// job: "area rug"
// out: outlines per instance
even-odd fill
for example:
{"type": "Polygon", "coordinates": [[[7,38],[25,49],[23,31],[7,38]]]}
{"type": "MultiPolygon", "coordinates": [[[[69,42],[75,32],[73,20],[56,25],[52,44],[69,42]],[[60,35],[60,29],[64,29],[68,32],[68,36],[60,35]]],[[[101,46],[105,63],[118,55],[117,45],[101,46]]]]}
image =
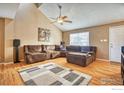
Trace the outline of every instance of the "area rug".
{"type": "Polygon", "coordinates": [[[88,84],[90,81],[92,77],[89,75],[79,72],[72,70],[68,68],[63,67],[54,63],[50,62],[50,63],[45,64],[32,67],[18,70],[21,77],[24,82],[24,85],[88,85],[88,84]]]}

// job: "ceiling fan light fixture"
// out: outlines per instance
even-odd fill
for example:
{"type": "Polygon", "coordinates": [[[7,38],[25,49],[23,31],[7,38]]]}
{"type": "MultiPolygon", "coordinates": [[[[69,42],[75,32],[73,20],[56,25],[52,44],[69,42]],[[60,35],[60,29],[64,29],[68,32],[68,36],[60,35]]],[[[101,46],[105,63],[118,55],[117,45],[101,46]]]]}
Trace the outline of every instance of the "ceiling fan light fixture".
{"type": "Polygon", "coordinates": [[[72,23],[72,21],[66,19],[68,19],[68,16],[62,16],[61,13],[62,6],[58,4],[57,4],[60,11],[59,14],[60,15],[56,18],[50,18],[55,21],[51,22],[54,23],[56,22],[62,25],[64,25],[62,24],[66,22],[67,23],[72,23]]]}
{"type": "Polygon", "coordinates": [[[64,21],[59,19],[57,22],[59,23],[63,23],[64,21]]]}

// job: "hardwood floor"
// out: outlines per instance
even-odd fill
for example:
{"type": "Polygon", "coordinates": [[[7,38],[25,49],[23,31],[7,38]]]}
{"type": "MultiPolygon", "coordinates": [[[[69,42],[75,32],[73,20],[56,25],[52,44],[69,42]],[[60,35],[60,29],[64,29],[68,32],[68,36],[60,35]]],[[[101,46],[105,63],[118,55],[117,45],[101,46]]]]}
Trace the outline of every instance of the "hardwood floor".
{"type": "Polygon", "coordinates": [[[23,68],[37,65],[46,63],[51,62],[52,62],[56,63],[65,67],[71,68],[71,69],[91,75],[93,77],[89,85],[122,85],[121,81],[121,77],[120,66],[119,64],[111,64],[108,62],[100,61],[96,61],[92,63],[88,66],[87,67],[83,67],[76,65],[68,63],[67,63],[65,58],[58,58],[56,59],[48,60],[46,61],[33,64],[26,64],[23,62],[15,64],[0,64],[0,85],[23,85],[23,82],[18,72],[16,71],[19,69],[23,68]]]}

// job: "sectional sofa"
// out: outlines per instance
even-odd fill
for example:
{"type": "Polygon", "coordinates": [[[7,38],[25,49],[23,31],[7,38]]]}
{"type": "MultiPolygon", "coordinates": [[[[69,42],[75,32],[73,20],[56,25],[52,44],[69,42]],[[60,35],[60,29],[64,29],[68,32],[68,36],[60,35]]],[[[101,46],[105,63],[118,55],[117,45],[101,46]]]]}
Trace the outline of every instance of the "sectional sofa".
{"type": "Polygon", "coordinates": [[[28,63],[32,63],[39,62],[49,59],[51,59],[59,57],[66,57],[67,61],[67,62],[75,64],[82,66],[84,66],[84,67],[88,65],[94,61],[95,61],[96,57],[96,47],[94,46],[66,46],[65,50],[61,49],[62,48],[58,45],[25,45],[24,48],[24,52],[25,62],[28,63]]]}

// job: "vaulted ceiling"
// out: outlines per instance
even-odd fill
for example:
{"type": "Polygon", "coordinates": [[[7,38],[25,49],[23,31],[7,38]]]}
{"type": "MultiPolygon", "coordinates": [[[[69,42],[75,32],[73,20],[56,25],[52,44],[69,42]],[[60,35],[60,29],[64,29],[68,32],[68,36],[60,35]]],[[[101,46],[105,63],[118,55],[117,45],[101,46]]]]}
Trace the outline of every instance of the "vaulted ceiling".
{"type": "MultiPolygon", "coordinates": [[[[72,30],[76,29],[89,27],[94,26],[105,24],[111,23],[114,22],[124,21],[124,4],[116,3],[111,4],[103,3],[104,4],[96,3],[63,3],[59,5],[62,5],[62,15],[70,17],[69,18],[69,20],[72,20],[72,23],[64,23],[63,25],[57,24],[59,23],[55,23],[53,24],[61,30],[64,31],[72,30]]],[[[42,4],[35,4],[39,7],[38,9],[52,22],[53,20],[50,19],[50,17],[56,18],[59,14],[59,10],[57,6],[57,4],[53,3],[46,3],[42,4]]],[[[17,9],[18,11],[19,4],[15,3],[0,3],[0,17],[3,17],[15,19],[14,18],[16,14],[17,9]]]]}
{"type": "MultiPolygon", "coordinates": [[[[77,3],[73,4],[65,3],[67,4],[63,3],[59,5],[62,5],[62,15],[65,15],[69,17],[69,19],[73,21],[72,24],[68,23],[64,23],[63,25],[57,24],[59,23],[54,23],[57,27],[63,31],[73,30],[76,29],[89,27],[94,26],[110,23],[114,22],[123,21],[124,19],[124,4],[109,4],[105,3],[101,4],[97,3],[98,4],[93,3],[95,4],[88,3],[90,4],[80,3],[81,4],[77,3]]],[[[41,12],[42,11],[44,14],[45,15],[52,21],[49,17],[57,17],[59,12],[59,10],[57,6],[57,4],[44,3],[46,4],[42,4],[39,8],[41,12]]]]}
{"type": "Polygon", "coordinates": [[[9,18],[13,19],[15,17],[17,9],[18,9],[19,4],[15,3],[0,3],[0,17],[9,18]]]}

